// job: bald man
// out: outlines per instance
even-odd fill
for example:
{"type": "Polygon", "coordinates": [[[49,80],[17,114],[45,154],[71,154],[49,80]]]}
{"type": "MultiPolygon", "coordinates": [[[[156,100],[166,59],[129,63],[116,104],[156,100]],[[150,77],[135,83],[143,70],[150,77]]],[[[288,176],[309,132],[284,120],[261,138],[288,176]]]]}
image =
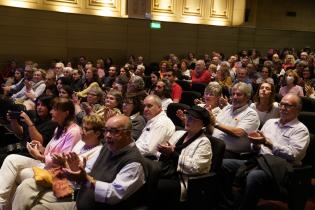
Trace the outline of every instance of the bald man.
{"type": "Polygon", "coordinates": [[[175,126],[171,120],[162,109],[162,103],[160,98],[156,95],[148,95],[144,100],[144,116],[147,121],[146,125],[143,130],[141,135],[136,141],[136,145],[142,155],[151,159],[158,159],[158,154],[157,147],[159,144],[163,144],[167,142],[175,131],[175,126]]]}
{"type": "MultiPolygon", "coordinates": [[[[77,209],[83,210],[114,209],[130,209],[140,205],[143,201],[144,193],[143,186],[145,183],[145,175],[144,160],[131,137],[131,122],[128,116],[119,115],[108,119],[105,126],[104,133],[106,143],[105,144],[99,154],[90,173],[88,175],[82,167],[77,171],[70,170],[69,173],[73,175],[77,183],[82,183],[76,200],[77,201],[73,202],[45,203],[45,200],[41,200],[39,205],[31,208],[37,210],[45,210],[49,209],[54,210],[62,210],[77,209]]],[[[78,163],[73,165],[80,165],[78,163]]]]}
{"type": "MultiPolygon", "coordinates": [[[[300,165],[302,160],[305,155],[310,139],[309,131],[306,126],[297,119],[298,116],[301,109],[301,100],[298,95],[286,94],[282,99],[279,105],[280,110],[280,118],[276,119],[270,119],[265,123],[260,132],[249,134],[249,139],[251,142],[253,151],[264,156],[265,160],[264,161],[269,167],[267,171],[259,162],[257,167],[249,170],[247,175],[243,179],[245,184],[243,198],[239,209],[255,209],[258,201],[261,196],[267,193],[270,193],[270,190],[277,190],[277,188],[273,188],[275,183],[282,183],[283,180],[278,171],[285,173],[286,168],[282,167],[288,165],[300,165]],[[270,177],[270,173],[275,175],[271,176],[270,177]],[[271,158],[276,156],[279,158],[271,158]]],[[[231,199],[231,189],[235,175],[239,168],[243,166],[243,168],[246,161],[242,160],[228,159],[224,159],[222,173],[223,171],[222,177],[224,177],[224,187],[225,199],[231,199]]],[[[262,160],[257,157],[258,162],[262,160]]]]}

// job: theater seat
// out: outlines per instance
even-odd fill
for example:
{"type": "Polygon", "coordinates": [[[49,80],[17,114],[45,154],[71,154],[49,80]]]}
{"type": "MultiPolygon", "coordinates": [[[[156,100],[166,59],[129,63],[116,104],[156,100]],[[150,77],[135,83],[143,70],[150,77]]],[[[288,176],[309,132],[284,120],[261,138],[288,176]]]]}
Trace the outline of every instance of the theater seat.
{"type": "Polygon", "coordinates": [[[208,174],[203,175],[194,177],[190,177],[188,181],[188,200],[185,206],[186,209],[199,209],[197,210],[203,209],[208,210],[212,209],[216,206],[218,199],[219,186],[218,181],[218,176],[220,173],[223,158],[225,150],[225,144],[222,140],[215,138],[210,135],[207,135],[211,142],[212,152],[213,152],[212,163],[211,169],[208,174]]]}
{"type": "Polygon", "coordinates": [[[202,95],[198,92],[194,91],[183,91],[181,96],[181,100],[180,103],[187,104],[185,105],[193,106],[194,104],[194,100],[196,99],[200,99],[202,95]]]}

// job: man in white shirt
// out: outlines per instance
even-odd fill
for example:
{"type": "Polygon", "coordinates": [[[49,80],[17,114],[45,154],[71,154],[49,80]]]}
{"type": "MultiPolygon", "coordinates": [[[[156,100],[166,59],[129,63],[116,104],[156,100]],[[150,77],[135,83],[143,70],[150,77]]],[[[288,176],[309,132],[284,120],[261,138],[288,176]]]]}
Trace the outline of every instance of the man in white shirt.
{"type": "Polygon", "coordinates": [[[142,155],[155,159],[157,158],[157,146],[164,143],[168,141],[175,131],[175,126],[172,121],[168,118],[166,114],[162,109],[161,100],[158,96],[154,95],[148,95],[144,100],[144,116],[147,121],[147,123],[142,132],[141,136],[137,139],[136,144],[142,155]]]}
{"type": "MultiPolygon", "coordinates": [[[[286,163],[294,165],[300,165],[301,161],[304,157],[310,140],[310,136],[307,127],[297,119],[299,113],[301,109],[301,100],[298,95],[286,94],[282,99],[279,105],[280,110],[280,118],[276,119],[270,119],[265,123],[260,132],[255,132],[250,135],[249,139],[252,143],[252,149],[257,153],[263,155],[268,155],[280,157],[279,159],[286,160],[280,165],[270,166],[269,171],[279,171],[283,170],[282,166],[286,163]]],[[[253,167],[252,169],[248,169],[247,175],[243,178],[245,183],[242,200],[239,210],[251,209],[255,209],[260,197],[271,192],[268,191],[274,191],[273,184],[277,182],[282,183],[283,179],[278,180],[279,178],[279,174],[272,176],[271,177],[263,167],[253,167]]],[[[223,159],[222,176],[224,180],[222,187],[224,190],[224,201],[230,200],[231,190],[234,178],[240,167],[244,167],[246,163],[246,160],[229,159],[223,159]]],[[[230,202],[225,202],[225,205],[230,202]]]]}
{"type": "Polygon", "coordinates": [[[251,94],[251,88],[246,84],[241,82],[234,85],[232,89],[232,104],[225,107],[222,110],[217,116],[213,136],[222,140],[226,143],[226,149],[225,158],[237,158],[239,153],[246,152],[250,151],[250,144],[247,137],[247,134],[257,130],[259,126],[260,122],[259,117],[256,111],[249,107],[248,104],[251,94]]]}

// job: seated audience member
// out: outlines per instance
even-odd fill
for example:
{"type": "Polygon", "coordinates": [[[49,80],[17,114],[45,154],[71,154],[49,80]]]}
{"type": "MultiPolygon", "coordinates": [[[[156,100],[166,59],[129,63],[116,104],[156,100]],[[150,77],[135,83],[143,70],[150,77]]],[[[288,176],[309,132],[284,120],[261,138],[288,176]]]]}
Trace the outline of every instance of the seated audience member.
{"type": "Polygon", "coordinates": [[[236,72],[236,77],[233,83],[233,85],[237,83],[242,82],[248,84],[250,86],[251,90],[253,90],[252,83],[252,82],[249,78],[248,74],[248,70],[245,68],[238,68],[236,72]]]}
{"type": "Polygon", "coordinates": [[[103,115],[105,123],[111,116],[122,114],[121,113],[123,102],[123,97],[121,92],[116,90],[110,90],[107,94],[105,98],[105,104],[104,109],[101,109],[95,113],[103,115]]]}
{"type": "Polygon", "coordinates": [[[196,63],[195,69],[191,71],[191,77],[192,83],[209,83],[211,80],[211,76],[209,71],[207,71],[205,64],[206,63],[202,60],[198,60],[196,63]]]}
{"type": "Polygon", "coordinates": [[[76,143],[81,139],[80,128],[74,121],[74,106],[70,100],[62,98],[56,98],[53,104],[53,108],[51,112],[52,120],[58,124],[57,128],[53,137],[44,149],[40,142],[36,140],[32,140],[31,143],[27,143],[27,148],[30,154],[34,158],[30,158],[25,156],[12,154],[5,159],[0,170],[0,177],[6,177],[0,179],[0,207],[4,208],[8,201],[9,202],[12,191],[15,187],[15,185],[27,178],[31,178],[34,174],[32,168],[33,166],[44,167],[48,169],[53,166],[52,160],[53,154],[65,152],[70,152],[76,143]]]}
{"type": "Polygon", "coordinates": [[[216,75],[216,81],[220,84],[222,88],[228,89],[229,91],[232,86],[233,82],[232,81],[232,77],[230,76],[230,72],[225,68],[221,68],[221,67],[217,70],[216,75]]]}
{"type": "Polygon", "coordinates": [[[139,76],[135,75],[131,77],[127,85],[127,93],[137,93],[142,92],[146,89],[143,88],[145,88],[145,84],[143,78],[139,76]]]}
{"type": "MultiPolygon", "coordinates": [[[[269,170],[276,171],[284,170],[289,165],[300,165],[302,160],[305,155],[310,139],[309,132],[305,125],[300,122],[297,117],[301,109],[301,100],[296,94],[287,94],[282,99],[279,105],[280,111],[280,118],[276,119],[270,119],[265,123],[260,132],[256,132],[250,136],[254,135],[254,137],[249,137],[252,144],[252,150],[258,154],[263,155],[267,158],[268,162],[273,160],[273,166],[270,165],[269,170]]],[[[275,182],[282,183],[284,179],[278,176],[278,180],[270,176],[270,171],[266,170],[266,167],[253,167],[252,169],[248,169],[247,174],[244,174],[243,180],[238,180],[243,182],[243,194],[241,200],[240,207],[235,208],[242,210],[256,209],[256,206],[261,196],[279,190],[274,185],[275,182]]],[[[224,183],[223,188],[225,197],[225,201],[231,200],[232,185],[234,181],[235,175],[240,167],[244,167],[246,160],[224,159],[222,173],[222,179],[224,179],[224,183]]],[[[227,207],[229,202],[224,202],[223,206],[227,207]]]]}
{"type": "Polygon", "coordinates": [[[37,70],[35,70],[33,76],[32,81],[27,80],[23,80],[25,85],[22,89],[22,90],[17,93],[12,95],[12,99],[17,103],[22,103],[26,106],[27,110],[34,110],[34,103],[35,99],[44,93],[46,87],[45,82],[45,78],[46,74],[44,70],[40,69],[37,70]]]}
{"type": "Polygon", "coordinates": [[[305,94],[305,96],[309,95],[307,93],[308,88],[310,88],[315,87],[315,79],[313,71],[308,67],[307,67],[302,70],[302,77],[300,81],[299,80],[299,85],[302,87],[305,94]]]}
{"type": "Polygon", "coordinates": [[[261,71],[260,74],[260,76],[256,81],[257,84],[261,84],[265,82],[267,82],[271,84],[274,84],[274,81],[272,77],[272,71],[271,67],[264,66],[261,71]]]}
{"type": "Polygon", "coordinates": [[[70,86],[72,87],[73,91],[78,92],[82,90],[84,83],[82,77],[82,73],[81,71],[77,69],[73,69],[72,74],[72,78],[70,86]]]}
{"type": "Polygon", "coordinates": [[[225,157],[236,157],[242,152],[246,152],[250,151],[250,145],[247,136],[247,134],[257,130],[260,124],[258,115],[256,111],[249,107],[248,103],[251,95],[251,87],[241,81],[233,86],[232,91],[232,104],[227,106],[222,109],[222,111],[216,118],[215,128],[213,132],[213,136],[224,141],[226,144],[226,148],[225,157]]]}
{"type": "Polygon", "coordinates": [[[86,98],[88,93],[91,88],[96,87],[100,87],[99,83],[98,82],[98,77],[96,68],[91,67],[86,70],[85,79],[85,83],[84,81],[83,87],[81,91],[77,92],[77,96],[81,98],[86,98]]]}
{"type": "Polygon", "coordinates": [[[145,74],[145,66],[141,64],[137,65],[137,66],[135,70],[134,74],[143,78],[145,76],[144,72],[145,74]]]}
{"type": "Polygon", "coordinates": [[[124,100],[122,110],[124,115],[128,116],[130,118],[132,125],[132,131],[131,133],[133,140],[137,140],[140,136],[144,127],[145,127],[146,123],[146,122],[143,116],[143,111],[142,96],[138,94],[127,94],[124,100]]]}
{"type": "Polygon", "coordinates": [[[46,89],[52,87],[50,86],[55,86],[56,88],[56,77],[54,71],[50,70],[49,69],[46,73],[45,81],[46,89]]]}
{"type": "Polygon", "coordinates": [[[124,75],[118,75],[112,85],[112,86],[111,90],[115,90],[120,91],[124,96],[126,93],[127,89],[127,85],[129,81],[129,79],[124,75]]]}
{"type": "Polygon", "coordinates": [[[64,69],[65,68],[63,63],[61,62],[59,62],[55,64],[55,69],[54,69],[56,77],[56,79],[59,79],[60,77],[64,77],[63,73],[64,69]]]}
{"type": "Polygon", "coordinates": [[[179,103],[181,99],[182,91],[183,91],[180,85],[176,83],[177,78],[174,70],[169,70],[164,74],[164,78],[168,80],[170,82],[171,88],[171,98],[174,104],[175,103],[179,103]]]}
{"type": "Polygon", "coordinates": [[[175,132],[170,139],[170,140],[165,143],[158,145],[158,150],[160,153],[159,162],[161,165],[161,173],[158,185],[158,191],[157,195],[159,201],[163,200],[162,206],[170,208],[180,201],[184,201],[187,200],[188,177],[205,174],[209,172],[211,165],[212,153],[210,140],[205,136],[203,127],[208,127],[210,123],[210,119],[209,112],[204,108],[198,106],[194,106],[188,110],[187,109],[185,120],[185,130],[180,130],[175,132]]]}
{"type": "Polygon", "coordinates": [[[162,109],[161,99],[155,95],[148,95],[144,100],[144,116],[147,121],[146,125],[143,130],[141,136],[136,140],[136,144],[141,154],[150,158],[155,159],[157,158],[157,146],[164,143],[168,141],[175,131],[175,126],[172,121],[168,118],[166,114],[162,109]]]}
{"type": "Polygon", "coordinates": [[[121,76],[125,76],[129,79],[128,80],[130,79],[132,75],[130,71],[129,72],[129,67],[125,66],[120,68],[120,72],[119,75],[121,76]]]}
{"type": "Polygon", "coordinates": [[[158,71],[153,71],[155,72],[152,72],[150,76],[151,78],[151,82],[150,86],[146,91],[148,95],[153,94],[157,83],[160,79],[160,75],[158,71]]]}
{"type": "Polygon", "coordinates": [[[258,77],[259,77],[259,75],[257,71],[256,65],[252,63],[248,63],[245,68],[246,68],[248,76],[248,78],[251,82],[252,85],[255,85],[258,77]]]}
{"type": "Polygon", "coordinates": [[[84,170],[82,162],[79,162],[79,158],[75,158],[67,159],[68,166],[65,170],[72,176],[74,181],[81,183],[76,202],[71,202],[43,203],[34,207],[33,209],[78,209],[82,210],[99,209],[117,209],[122,210],[133,209],[144,202],[143,198],[145,195],[144,185],[148,177],[146,167],[144,167],[144,160],[135,145],[131,137],[131,122],[129,118],[122,115],[111,117],[106,123],[104,133],[106,142],[94,164],[93,168],[89,174],[84,170]]]}
{"type": "Polygon", "coordinates": [[[113,83],[115,80],[117,74],[116,70],[116,66],[112,65],[109,68],[108,72],[108,76],[106,76],[100,81],[100,85],[101,87],[104,91],[109,89],[111,88],[113,83]]]}
{"type": "MultiPolygon", "coordinates": [[[[48,187],[39,183],[38,184],[34,178],[28,178],[21,183],[18,187],[14,197],[12,208],[17,210],[28,209],[38,204],[50,203],[63,201],[72,200],[72,194],[68,195],[64,195],[66,192],[61,192],[56,189],[54,189],[58,183],[57,181],[53,181],[52,186],[48,187]]],[[[72,151],[77,153],[81,160],[86,159],[85,169],[88,174],[91,171],[94,163],[99,154],[102,147],[101,141],[103,137],[103,133],[104,123],[100,116],[96,115],[91,115],[84,117],[83,121],[82,134],[82,140],[77,143],[72,151]]],[[[55,165],[54,168],[64,166],[63,156],[60,154],[55,154],[55,158],[53,160],[55,165]]],[[[63,172],[59,172],[59,176],[61,177],[65,174],[63,172]]],[[[76,183],[71,183],[73,184],[72,188],[76,186],[76,183]]],[[[70,184],[66,178],[66,184],[70,184]]],[[[69,157],[73,157],[71,153],[69,157]]],[[[62,190],[66,191],[66,189],[62,190]]]]}
{"type": "Polygon", "coordinates": [[[180,70],[178,76],[177,74],[178,79],[183,80],[183,79],[188,80],[192,79],[191,78],[191,72],[189,68],[188,67],[189,65],[187,60],[186,59],[182,59],[180,62],[180,70]]]}
{"type": "MultiPolygon", "coordinates": [[[[54,96],[39,96],[36,101],[36,116],[30,116],[22,111],[19,116],[19,119],[11,118],[10,111],[7,115],[8,120],[10,123],[10,128],[17,136],[21,138],[23,144],[27,142],[31,142],[33,140],[40,142],[44,146],[46,146],[52,137],[57,124],[51,120],[50,112],[52,108],[52,103],[54,96]]],[[[8,154],[0,154],[1,163],[2,165],[3,160],[8,154]]],[[[19,154],[28,155],[28,152],[21,150],[19,154]]]]}
{"type": "Polygon", "coordinates": [[[295,59],[293,55],[289,54],[288,53],[285,57],[284,62],[282,66],[282,68],[285,72],[286,71],[289,69],[294,69],[295,67],[295,59]]]}
{"type": "Polygon", "coordinates": [[[10,80],[13,77],[16,69],[18,69],[18,66],[16,61],[15,60],[11,60],[5,68],[1,69],[0,76],[0,83],[4,83],[3,82],[7,83],[9,79],[10,80]]]}
{"type": "Polygon", "coordinates": [[[66,77],[73,79],[72,78],[72,71],[73,71],[72,67],[64,67],[63,72],[63,76],[66,77]]]}
{"type": "Polygon", "coordinates": [[[198,99],[195,100],[195,104],[196,104],[199,106],[206,108],[207,110],[211,110],[212,114],[216,117],[221,112],[221,108],[219,107],[220,101],[220,99],[222,95],[222,89],[221,85],[217,82],[210,82],[205,89],[204,94],[204,98],[203,96],[204,101],[205,102],[203,102],[198,99]]]}
{"type": "Polygon", "coordinates": [[[100,79],[104,78],[106,74],[104,64],[104,59],[102,58],[100,58],[96,60],[96,67],[99,80],[100,79]]]}
{"type": "Polygon", "coordinates": [[[296,72],[295,72],[291,70],[287,70],[284,77],[285,81],[285,86],[281,87],[279,91],[280,96],[282,97],[289,93],[295,94],[299,96],[304,96],[303,89],[301,86],[297,85],[298,81],[299,81],[299,77],[296,72]]]}
{"type": "Polygon", "coordinates": [[[275,100],[275,89],[273,84],[265,82],[263,82],[260,86],[254,98],[255,102],[250,105],[251,108],[255,110],[258,114],[260,121],[260,127],[262,127],[265,122],[270,119],[277,118],[279,117],[279,109],[278,104],[275,100]]]}
{"type": "Polygon", "coordinates": [[[12,88],[15,87],[21,86],[24,80],[24,70],[21,68],[16,68],[14,71],[14,77],[12,79],[12,83],[8,84],[7,83],[2,87],[4,96],[5,95],[9,95],[9,96],[17,92],[17,91],[12,88]]]}
{"type": "Polygon", "coordinates": [[[64,98],[66,98],[71,99],[73,95],[73,93],[74,93],[72,88],[70,87],[72,86],[66,85],[62,85],[62,86],[59,90],[59,97],[64,98]]]}
{"type": "Polygon", "coordinates": [[[171,68],[171,66],[170,62],[169,62],[166,60],[161,60],[159,64],[159,68],[160,78],[164,78],[164,74],[168,71],[167,70],[171,68]]]}
{"type": "Polygon", "coordinates": [[[60,91],[60,89],[65,85],[70,85],[71,83],[71,79],[67,77],[59,77],[56,81],[56,86],[59,93],[60,91]]]}
{"type": "Polygon", "coordinates": [[[24,75],[23,79],[22,79],[16,84],[10,85],[12,86],[7,86],[3,87],[3,90],[8,93],[9,93],[10,96],[17,93],[17,92],[21,91],[24,86],[25,86],[24,81],[25,80],[32,80],[34,70],[32,69],[32,65],[26,65],[24,69],[24,75]]]}
{"type": "Polygon", "coordinates": [[[103,92],[101,88],[99,87],[92,87],[94,88],[90,88],[88,92],[86,102],[81,102],[78,98],[78,97],[74,95],[72,96],[72,100],[74,104],[75,108],[76,121],[80,126],[82,123],[83,118],[87,115],[89,115],[92,113],[98,113],[99,110],[100,112],[105,108],[103,107],[105,106],[101,105],[103,94],[103,92]]]}
{"type": "MultiPolygon", "coordinates": [[[[167,79],[163,78],[157,82],[157,84],[155,88],[154,94],[158,96],[161,100],[162,106],[162,110],[166,112],[168,105],[173,102],[171,98],[171,87],[169,81],[167,79]]],[[[166,72],[165,74],[167,74],[166,72]]]]}

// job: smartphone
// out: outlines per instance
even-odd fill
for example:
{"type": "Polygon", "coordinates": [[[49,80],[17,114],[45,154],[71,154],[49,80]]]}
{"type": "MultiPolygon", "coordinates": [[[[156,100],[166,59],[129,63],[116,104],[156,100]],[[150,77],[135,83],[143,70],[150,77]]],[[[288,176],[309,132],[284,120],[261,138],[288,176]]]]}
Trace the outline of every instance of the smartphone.
{"type": "Polygon", "coordinates": [[[19,111],[10,111],[9,114],[10,118],[13,119],[20,119],[21,117],[20,116],[21,112],[19,111]]]}

